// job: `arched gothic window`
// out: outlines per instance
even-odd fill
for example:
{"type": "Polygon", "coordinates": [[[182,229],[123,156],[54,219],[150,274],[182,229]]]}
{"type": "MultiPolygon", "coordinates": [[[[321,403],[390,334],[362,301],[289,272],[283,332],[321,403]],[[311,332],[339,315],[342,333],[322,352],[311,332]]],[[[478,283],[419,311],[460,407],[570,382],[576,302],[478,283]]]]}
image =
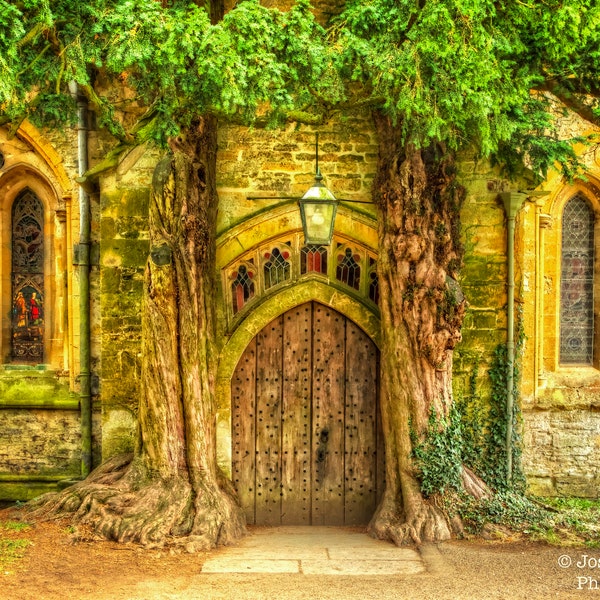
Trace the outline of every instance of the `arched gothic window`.
{"type": "Polygon", "coordinates": [[[254,269],[252,263],[240,264],[237,269],[233,271],[230,277],[231,281],[231,289],[234,314],[240,311],[245,304],[255,296],[254,269]]]}
{"type": "Polygon", "coordinates": [[[257,246],[248,250],[223,269],[223,289],[227,300],[229,317],[233,318],[266,294],[275,293],[285,284],[293,284],[303,279],[308,279],[317,276],[322,282],[325,277],[332,285],[339,283],[354,290],[353,294],[361,297],[377,306],[379,299],[379,289],[377,277],[377,259],[374,253],[358,242],[352,242],[351,246],[341,238],[334,238],[333,246],[315,245],[305,245],[303,233],[299,232],[294,234],[287,234],[284,239],[271,241],[269,245],[257,246]]]}
{"type": "Polygon", "coordinates": [[[361,259],[360,254],[354,253],[352,249],[347,247],[343,253],[340,252],[337,257],[336,279],[350,287],[358,290],[360,287],[361,265],[360,266],[361,259]]]}
{"type": "Polygon", "coordinates": [[[290,255],[290,249],[284,246],[282,249],[275,247],[264,253],[264,262],[263,266],[264,272],[264,281],[265,289],[269,288],[290,279],[291,275],[291,265],[289,261],[290,255]]]}
{"type": "Polygon", "coordinates": [[[564,208],[562,230],[560,333],[560,364],[570,364],[591,365],[593,361],[594,329],[594,299],[593,295],[594,281],[594,213],[589,203],[583,196],[578,194],[569,201],[564,208]]]}
{"type": "Polygon", "coordinates": [[[25,190],[15,200],[12,207],[12,217],[11,221],[12,235],[11,245],[12,261],[12,322],[11,333],[12,359],[18,362],[43,363],[44,355],[44,207],[39,198],[30,190],[25,190]]]}
{"type": "Polygon", "coordinates": [[[327,274],[327,259],[328,255],[327,246],[321,245],[308,245],[301,248],[301,274],[318,273],[327,274]]]}

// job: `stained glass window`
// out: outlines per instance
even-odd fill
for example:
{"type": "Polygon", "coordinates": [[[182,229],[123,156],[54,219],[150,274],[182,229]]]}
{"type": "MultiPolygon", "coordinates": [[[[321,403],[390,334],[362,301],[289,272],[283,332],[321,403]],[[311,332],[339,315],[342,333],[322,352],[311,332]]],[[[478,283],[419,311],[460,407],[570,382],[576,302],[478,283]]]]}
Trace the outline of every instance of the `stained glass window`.
{"type": "Polygon", "coordinates": [[[564,364],[591,364],[593,357],[594,315],[593,281],[594,263],[594,215],[591,207],[585,198],[579,195],[569,201],[565,207],[563,215],[561,281],[560,340],[560,361],[564,364]]]}
{"type": "Polygon", "coordinates": [[[335,282],[354,289],[369,303],[378,304],[380,295],[377,273],[377,259],[373,251],[358,243],[336,239],[332,245],[316,244],[305,244],[301,231],[249,249],[223,269],[223,279],[224,291],[228,301],[228,314],[236,320],[243,315],[251,303],[258,303],[261,298],[280,290],[285,285],[304,281],[314,278],[332,277],[335,282]]]}
{"type": "Polygon", "coordinates": [[[357,290],[360,288],[360,255],[354,253],[350,248],[346,248],[345,252],[339,254],[337,258],[338,264],[336,270],[336,279],[341,282],[357,290]]]}
{"type": "Polygon", "coordinates": [[[27,190],[15,199],[12,209],[12,358],[17,361],[38,363],[43,362],[44,310],[44,211],[42,203],[33,192],[27,190]]]}
{"type": "Polygon", "coordinates": [[[301,274],[304,275],[308,273],[318,273],[327,274],[327,246],[319,245],[309,245],[303,247],[301,251],[301,274]]]}
{"type": "Polygon", "coordinates": [[[231,292],[232,290],[233,311],[235,315],[248,301],[254,297],[255,292],[255,288],[253,280],[254,274],[246,265],[240,265],[236,271],[232,275],[231,292]]]}
{"type": "Polygon", "coordinates": [[[369,299],[378,305],[379,299],[379,288],[377,270],[377,260],[369,256],[369,299]]]}
{"type": "Polygon", "coordinates": [[[264,254],[265,263],[264,264],[264,271],[265,289],[266,289],[290,279],[291,273],[289,258],[290,258],[290,251],[286,249],[282,250],[275,246],[271,251],[264,254]]]}

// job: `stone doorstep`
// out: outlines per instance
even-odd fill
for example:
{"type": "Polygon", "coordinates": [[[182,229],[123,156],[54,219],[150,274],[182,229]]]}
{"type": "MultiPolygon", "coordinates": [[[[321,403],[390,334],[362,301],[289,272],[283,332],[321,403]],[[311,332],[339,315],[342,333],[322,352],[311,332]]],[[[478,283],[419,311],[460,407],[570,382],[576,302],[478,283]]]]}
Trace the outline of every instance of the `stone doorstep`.
{"type": "Polygon", "coordinates": [[[421,559],[411,560],[364,560],[360,559],[348,560],[316,560],[312,559],[304,560],[298,560],[220,557],[215,559],[210,559],[204,563],[201,573],[206,574],[229,573],[260,573],[264,574],[291,573],[310,575],[407,575],[417,574],[425,571],[425,567],[421,559]]]}
{"type": "Polygon", "coordinates": [[[223,573],[294,573],[310,575],[409,575],[425,572],[425,564],[418,551],[408,548],[398,548],[387,542],[372,539],[363,533],[350,532],[336,528],[273,528],[254,533],[243,540],[238,546],[218,549],[202,566],[202,574],[223,573]]]}
{"type": "Polygon", "coordinates": [[[419,573],[425,571],[425,566],[417,554],[416,560],[368,560],[358,559],[349,560],[309,561],[301,561],[300,567],[303,574],[334,575],[410,575],[419,573]]]}

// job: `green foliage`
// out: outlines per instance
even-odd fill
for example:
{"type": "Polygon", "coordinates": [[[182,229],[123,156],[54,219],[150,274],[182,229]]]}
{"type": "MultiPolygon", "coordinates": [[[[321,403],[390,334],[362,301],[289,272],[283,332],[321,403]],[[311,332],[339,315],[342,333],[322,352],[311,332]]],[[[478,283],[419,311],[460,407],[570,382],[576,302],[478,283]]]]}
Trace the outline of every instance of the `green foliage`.
{"type": "MultiPolygon", "coordinates": [[[[469,392],[457,398],[446,420],[432,411],[425,437],[421,442],[414,431],[412,432],[413,452],[420,475],[422,491],[427,495],[451,489],[459,490],[461,486],[460,474],[463,464],[470,468],[495,490],[521,494],[525,488],[525,478],[521,468],[520,411],[515,387],[515,396],[513,404],[513,470],[511,484],[507,483],[506,431],[507,427],[506,414],[508,364],[506,346],[500,344],[494,352],[493,360],[488,373],[492,385],[490,397],[485,399],[480,398],[477,392],[477,381],[479,374],[479,360],[475,361],[469,380],[469,392]]],[[[515,361],[514,370],[515,383],[518,381],[519,373],[518,361],[515,361]]],[[[517,350],[521,347],[523,338],[520,334],[517,350]]]]}
{"type": "Polygon", "coordinates": [[[477,534],[488,524],[502,525],[514,531],[525,533],[538,532],[556,526],[558,519],[556,513],[550,512],[521,494],[510,491],[496,492],[489,498],[476,499],[466,494],[457,495],[446,500],[451,511],[459,515],[467,532],[477,534]]]}
{"type": "Polygon", "coordinates": [[[25,32],[22,23],[19,18],[20,15],[18,9],[11,3],[4,0],[0,0],[0,104],[4,104],[11,99],[15,85],[16,73],[13,66],[16,61],[18,56],[19,40],[21,40],[25,32]]]}
{"type": "Polygon", "coordinates": [[[14,537],[18,534],[30,530],[30,525],[20,521],[5,521],[0,523],[0,568],[4,569],[16,561],[24,557],[27,549],[31,544],[31,540],[14,537]]]}
{"type": "Polygon", "coordinates": [[[462,460],[462,432],[460,415],[453,405],[447,417],[437,414],[433,406],[430,413],[427,431],[423,439],[419,440],[415,431],[411,427],[411,433],[414,459],[419,472],[422,492],[427,496],[451,490],[459,490],[461,486],[462,460]]]}
{"type": "Polygon", "coordinates": [[[8,531],[19,532],[26,531],[31,529],[31,525],[23,521],[4,521],[0,526],[1,529],[8,531]]]}
{"type": "Polygon", "coordinates": [[[0,67],[7,75],[0,88],[0,111],[10,120],[19,121],[26,117],[49,126],[73,110],[73,103],[68,94],[68,82],[77,82],[99,115],[99,122],[120,138],[127,137],[120,111],[137,114],[144,120],[143,127],[137,126],[134,131],[139,142],[150,137],[162,142],[189,126],[198,115],[212,113],[250,123],[258,116],[276,124],[291,110],[302,110],[316,102],[334,101],[340,92],[325,40],[325,31],[316,23],[306,0],[301,0],[288,12],[265,8],[256,0],[243,0],[219,22],[212,25],[206,7],[183,1],[161,3],[154,0],[99,0],[83,3],[72,0],[58,0],[52,3],[31,0],[19,9],[11,8],[10,18],[0,20],[0,67]]]}
{"type": "Polygon", "coordinates": [[[457,398],[450,410],[447,419],[439,415],[433,409],[429,417],[428,429],[422,440],[411,427],[413,454],[419,473],[423,493],[428,496],[435,493],[461,489],[461,472],[463,464],[473,470],[494,490],[519,496],[524,493],[526,483],[521,464],[520,409],[517,393],[520,374],[519,358],[524,341],[522,319],[518,318],[517,324],[514,365],[512,449],[513,472],[509,483],[506,470],[507,464],[506,440],[507,432],[507,382],[509,365],[506,344],[501,344],[495,349],[488,373],[491,384],[491,392],[489,398],[482,399],[477,392],[477,382],[480,370],[479,359],[475,360],[470,376],[468,392],[457,398]]]}
{"type": "Polygon", "coordinates": [[[535,0],[510,0],[500,3],[489,0],[440,0],[436,2],[417,3],[407,0],[354,0],[346,3],[346,10],[338,19],[335,31],[340,48],[339,65],[345,77],[354,81],[402,127],[405,141],[423,146],[439,140],[454,149],[476,146],[484,157],[493,156],[512,173],[523,163],[539,177],[557,162],[571,175],[575,166],[571,140],[560,139],[557,118],[561,116],[556,104],[545,92],[550,84],[555,92],[558,82],[588,108],[598,108],[597,101],[581,94],[599,95],[600,8],[594,0],[552,0],[542,3],[535,0]]]}
{"type": "Polygon", "coordinates": [[[578,173],[579,164],[574,145],[594,141],[593,137],[576,136],[571,138],[561,138],[557,128],[556,117],[566,116],[566,111],[548,96],[538,95],[528,97],[521,105],[513,108],[507,115],[514,127],[513,133],[509,139],[500,141],[496,151],[492,158],[492,164],[498,164],[504,167],[508,175],[512,177],[519,175],[525,166],[531,170],[536,183],[546,178],[549,167],[558,165],[570,181],[578,173]]]}
{"type": "MultiPolygon", "coordinates": [[[[495,349],[492,363],[489,370],[489,376],[492,384],[489,405],[485,427],[486,433],[481,458],[481,473],[485,480],[496,489],[507,489],[507,474],[506,470],[507,458],[506,446],[507,424],[507,391],[508,365],[506,345],[502,344],[495,349]]],[[[519,369],[518,361],[515,361],[514,370],[513,427],[512,454],[513,472],[511,476],[513,489],[523,491],[525,486],[525,478],[521,468],[520,409],[517,394],[518,387],[519,369]]]]}
{"type": "Polygon", "coordinates": [[[520,493],[512,491],[501,491],[488,498],[476,499],[465,493],[447,493],[441,500],[449,516],[459,516],[466,534],[480,534],[504,536],[510,531],[510,535],[520,534],[532,539],[560,545],[570,544],[585,545],[592,547],[600,547],[600,528],[598,519],[600,515],[600,501],[575,498],[529,498],[520,493]]]}
{"type": "Polygon", "coordinates": [[[460,395],[455,399],[456,410],[460,414],[462,430],[462,461],[475,472],[484,473],[484,455],[486,430],[485,425],[487,410],[477,393],[477,381],[480,371],[479,356],[476,356],[469,378],[469,384],[468,393],[460,395]]]}
{"type": "Polygon", "coordinates": [[[460,414],[463,434],[463,462],[481,477],[488,485],[497,490],[524,492],[526,483],[521,464],[521,414],[518,393],[518,384],[520,376],[520,357],[524,341],[522,319],[519,315],[517,324],[513,370],[512,461],[513,469],[509,485],[506,471],[507,463],[506,441],[507,433],[507,383],[509,371],[507,344],[501,344],[496,347],[487,373],[491,384],[490,395],[482,398],[476,389],[480,370],[479,359],[476,359],[470,376],[468,393],[458,398],[456,402],[457,410],[460,414]]]}
{"type": "Polygon", "coordinates": [[[31,544],[30,540],[18,539],[4,539],[0,538],[0,568],[4,568],[8,565],[24,557],[27,549],[31,544]]]}
{"type": "MultiPolygon", "coordinates": [[[[407,140],[426,146],[434,140],[446,141],[451,147],[461,147],[465,132],[478,133],[483,150],[494,145],[494,133],[489,127],[499,124],[496,117],[506,96],[510,64],[501,55],[515,49],[493,18],[495,10],[492,1],[464,2],[460,0],[445,0],[419,5],[409,1],[373,0],[369,2],[356,1],[348,3],[348,7],[341,17],[340,36],[345,51],[341,57],[343,67],[350,77],[371,89],[372,95],[383,98],[383,108],[396,120],[402,122],[407,140]]],[[[526,95],[533,81],[522,81],[520,87],[509,91],[523,99],[526,95]]]]}
{"type": "Polygon", "coordinates": [[[560,512],[562,524],[569,529],[582,537],[587,545],[593,547],[600,547],[600,499],[578,498],[540,498],[541,502],[546,506],[554,509],[560,512]]]}
{"type": "Polygon", "coordinates": [[[508,400],[507,387],[507,382],[509,371],[508,353],[506,345],[502,344],[495,349],[492,363],[489,370],[489,375],[492,385],[486,432],[486,440],[483,458],[483,473],[487,481],[497,489],[511,489],[518,492],[524,493],[526,482],[521,463],[522,448],[521,439],[521,413],[518,395],[518,384],[521,375],[520,360],[525,339],[522,319],[519,312],[516,327],[513,372],[512,433],[512,463],[513,471],[508,479],[506,469],[507,405],[508,400]]]}
{"type": "Polygon", "coordinates": [[[508,0],[500,4],[491,0],[443,0],[421,3],[404,0],[349,0],[328,31],[315,22],[308,0],[298,0],[287,13],[262,6],[258,0],[242,0],[217,23],[212,23],[207,8],[184,0],[91,0],[85,3],[74,0],[30,0],[18,4],[0,0],[0,119],[18,124],[24,117],[49,126],[73,111],[74,104],[68,95],[68,82],[78,82],[99,115],[99,123],[123,140],[134,143],[150,138],[162,142],[189,126],[197,115],[211,113],[250,124],[258,118],[274,126],[291,114],[306,113],[317,119],[342,102],[345,108],[367,104],[387,112],[402,128],[406,141],[420,145],[441,142],[453,149],[476,146],[482,156],[493,156],[513,173],[523,163],[540,177],[556,162],[571,176],[576,166],[571,140],[561,139],[557,126],[560,109],[545,92],[563,93],[600,118],[598,107],[600,56],[600,9],[594,0],[508,0]],[[124,111],[142,118],[142,123],[133,126],[123,118],[124,111]]]}

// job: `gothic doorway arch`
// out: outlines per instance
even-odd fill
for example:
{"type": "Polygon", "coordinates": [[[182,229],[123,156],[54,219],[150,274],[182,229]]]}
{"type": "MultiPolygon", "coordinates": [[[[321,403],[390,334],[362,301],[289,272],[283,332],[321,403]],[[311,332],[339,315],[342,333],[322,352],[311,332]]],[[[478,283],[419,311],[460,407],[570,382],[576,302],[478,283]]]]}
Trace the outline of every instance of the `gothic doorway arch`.
{"type": "Polygon", "coordinates": [[[379,352],[373,340],[354,322],[334,309],[313,300],[290,309],[270,322],[257,333],[245,349],[231,379],[232,453],[232,478],[246,512],[248,523],[264,525],[361,525],[368,523],[374,512],[384,487],[383,443],[378,406],[378,384],[379,352]]]}

